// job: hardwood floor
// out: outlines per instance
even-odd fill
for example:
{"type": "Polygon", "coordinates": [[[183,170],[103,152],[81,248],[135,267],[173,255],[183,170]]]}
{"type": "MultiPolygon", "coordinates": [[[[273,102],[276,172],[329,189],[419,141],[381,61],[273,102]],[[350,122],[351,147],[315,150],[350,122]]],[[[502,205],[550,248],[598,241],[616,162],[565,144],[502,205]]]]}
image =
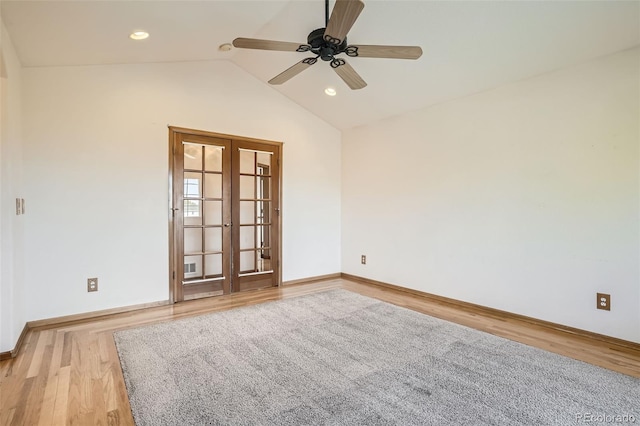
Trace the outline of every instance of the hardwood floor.
{"type": "Polygon", "coordinates": [[[112,333],[117,330],[192,316],[322,291],[334,288],[342,288],[438,317],[636,377],[640,377],[640,350],[537,326],[521,321],[482,315],[476,312],[393,289],[339,279],[333,279],[311,284],[303,284],[197,300],[112,315],[100,319],[73,322],[54,328],[31,329],[20,352],[16,358],[0,362],[0,425],[60,425],[67,424],[90,425],[133,425],[133,420],[112,333]]]}

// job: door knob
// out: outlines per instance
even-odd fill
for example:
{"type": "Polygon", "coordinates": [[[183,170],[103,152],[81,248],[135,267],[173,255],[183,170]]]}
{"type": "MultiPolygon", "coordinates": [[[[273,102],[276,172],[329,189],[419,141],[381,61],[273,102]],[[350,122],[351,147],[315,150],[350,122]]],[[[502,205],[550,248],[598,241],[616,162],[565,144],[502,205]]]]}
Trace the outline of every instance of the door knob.
{"type": "Polygon", "coordinates": [[[231,227],[232,225],[232,223],[226,223],[225,222],[224,227],[231,227]]]}

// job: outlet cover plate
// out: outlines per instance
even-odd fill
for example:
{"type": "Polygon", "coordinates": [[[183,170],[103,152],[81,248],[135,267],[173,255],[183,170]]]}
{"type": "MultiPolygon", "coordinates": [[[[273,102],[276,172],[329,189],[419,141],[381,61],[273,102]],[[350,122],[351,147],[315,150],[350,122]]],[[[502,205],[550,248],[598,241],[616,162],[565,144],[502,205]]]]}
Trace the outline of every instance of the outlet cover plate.
{"type": "Polygon", "coordinates": [[[611,298],[610,294],[598,293],[597,294],[597,309],[610,311],[611,307],[611,298]]]}
{"type": "Polygon", "coordinates": [[[98,291],[98,278],[88,278],[87,281],[87,291],[90,292],[94,292],[98,291]]]}

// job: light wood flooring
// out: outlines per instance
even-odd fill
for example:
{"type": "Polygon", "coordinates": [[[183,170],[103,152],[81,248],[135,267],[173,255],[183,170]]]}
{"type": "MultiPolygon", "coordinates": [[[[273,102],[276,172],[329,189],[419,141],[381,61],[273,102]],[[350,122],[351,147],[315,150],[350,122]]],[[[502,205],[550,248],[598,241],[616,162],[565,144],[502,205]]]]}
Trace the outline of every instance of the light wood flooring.
{"type": "Polygon", "coordinates": [[[640,378],[640,351],[633,348],[625,347],[538,326],[522,321],[489,316],[397,290],[352,282],[342,278],[309,284],[295,285],[185,302],[178,304],[112,315],[98,320],[82,321],[48,329],[37,329],[30,331],[17,358],[0,362],[0,425],[62,425],[66,424],[89,425],[133,424],[130,408],[112,333],[117,330],[213,312],[337,288],[343,288],[441,318],[640,378]]]}

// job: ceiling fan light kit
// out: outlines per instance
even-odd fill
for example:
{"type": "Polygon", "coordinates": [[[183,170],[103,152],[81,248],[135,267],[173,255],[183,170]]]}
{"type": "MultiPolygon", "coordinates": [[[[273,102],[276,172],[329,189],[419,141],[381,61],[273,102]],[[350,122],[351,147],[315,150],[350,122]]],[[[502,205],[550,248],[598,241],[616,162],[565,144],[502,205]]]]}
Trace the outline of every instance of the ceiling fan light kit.
{"type": "Polygon", "coordinates": [[[307,36],[307,44],[247,38],[236,38],[233,42],[233,46],[240,48],[281,51],[304,52],[313,53],[315,57],[307,57],[270,80],[269,84],[276,85],[282,84],[314,64],[320,59],[330,63],[331,67],[338,75],[352,90],[363,89],[367,84],[345,59],[336,57],[336,55],[344,54],[349,57],[360,57],[402,59],[418,59],[422,54],[422,49],[417,46],[354,45],[347,45],[347,34],[357,19],[364,7],[362,0],[336,0],[330,19],[328,15],[328,0],[325,0],[325,27],[314,30],[307,36]]]}

